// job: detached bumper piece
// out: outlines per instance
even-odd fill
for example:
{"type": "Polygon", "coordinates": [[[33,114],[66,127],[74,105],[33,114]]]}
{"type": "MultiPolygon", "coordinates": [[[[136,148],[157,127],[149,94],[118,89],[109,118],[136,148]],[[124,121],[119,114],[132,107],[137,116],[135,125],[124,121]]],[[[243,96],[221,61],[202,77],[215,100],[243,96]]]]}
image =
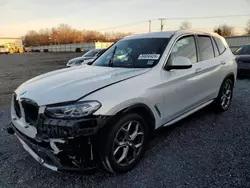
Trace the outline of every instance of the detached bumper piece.
{"type": "Polygon", "coordinates": [[[102,124],[107,117],[97,118],[92,118],[85,120],[62,120],[48,119],[40,115],[38,119],[36,127],[37,129],[37,135],[36,139],[32,139],[28,137],[22,133],[12,124],[8,129],[8,134],[15,134],[23,146],[26,151],[37,161],[44,166],[54,171],[80,171],[84,172],[96,169],[99,162],[99,155],[98,148],[99,150],[99,145],[96,132],[97,133],[102,124]]]}

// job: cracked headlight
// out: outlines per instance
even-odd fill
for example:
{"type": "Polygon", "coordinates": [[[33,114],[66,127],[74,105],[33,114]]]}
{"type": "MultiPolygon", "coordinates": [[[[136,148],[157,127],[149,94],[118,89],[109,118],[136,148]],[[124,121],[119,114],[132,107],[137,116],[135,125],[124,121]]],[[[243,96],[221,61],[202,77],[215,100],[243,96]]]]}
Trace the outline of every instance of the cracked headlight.
{"type": "Polygon", "coordinates": [[[49,107],[46,108],[46,115],[53,118],[78,118],[90,115],[94,113],[96,111],[101,107],[101,103],[100,103],[97,101],[84,101],[86,102],[81,102],[74,104],[61,106],[49,107]]]}

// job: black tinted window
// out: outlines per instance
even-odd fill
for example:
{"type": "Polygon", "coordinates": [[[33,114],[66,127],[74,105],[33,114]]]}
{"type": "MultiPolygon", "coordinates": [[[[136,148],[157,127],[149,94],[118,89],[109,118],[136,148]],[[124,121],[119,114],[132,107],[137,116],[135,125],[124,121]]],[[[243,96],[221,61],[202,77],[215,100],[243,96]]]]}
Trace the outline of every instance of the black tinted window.
{"type": "Polygon", "coordinates": [[[213,58],[214,58],[214,54],[211,38],[208,36],[198,36],[198,39],[200,51],[201,61],[207,60],[213,58]]]}
{"type": "Polygon", "coordinates": [[[180,56],[181,56],[189,58],[192,63],[196,63],[197,62],[197,58],[196,47],[194,36],[187,36],[189,37],[184,37],[178,40],[175,44],[171,52],[170,57],[168,60],[169,61],[173,60],[175,57],[180,56]]]}
{"type": "Polygon", "coordinates": [[[214,37],[216,43],[218,47],[220,54],[222,54],[226,49],[226,48],[220,38],[216,37],[214,37]]]}

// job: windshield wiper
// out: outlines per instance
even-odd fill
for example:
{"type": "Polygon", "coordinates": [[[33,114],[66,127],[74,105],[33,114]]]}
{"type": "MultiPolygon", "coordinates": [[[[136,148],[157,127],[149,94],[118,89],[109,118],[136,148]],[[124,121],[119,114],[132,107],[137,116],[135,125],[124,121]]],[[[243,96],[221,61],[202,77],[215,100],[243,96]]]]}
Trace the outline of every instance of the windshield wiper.
{"type": "Polygon", "coordinates": [[[129,57],[132,61],[132,68],[134,68],[134,62],[132,57],[130,53],[127,49],[124,49],[127,53],[129,57]]]}
{"type": "Polygon", "coordinates": [[[109,66],[112,67],[113,65],[113,60],[117,47],[116,45],[114,48],[114,52],[113,50],[112,55],[109,61],[109,66]]]}

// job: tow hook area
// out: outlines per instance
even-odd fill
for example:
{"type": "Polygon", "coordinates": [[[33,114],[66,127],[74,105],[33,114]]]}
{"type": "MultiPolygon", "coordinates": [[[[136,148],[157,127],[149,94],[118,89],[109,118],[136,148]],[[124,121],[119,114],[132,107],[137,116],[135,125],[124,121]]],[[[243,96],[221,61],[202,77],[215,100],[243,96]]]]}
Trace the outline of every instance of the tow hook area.
{"type": "MultiPolygon", "coordinates": [[[[23,146],[36,160],[43,161],[42,165],[46,164],[46,167],[51,166],[55,167],[59,171],[75,171],[86,172],[92,171],[101,165],[103,162],[100,156],[100,151],[101,141],[99,129],[102,128],[110,117],[108,116],[93,116],[86,118],[73,120],[53,119],[49,119],[40,113],[36,125],[29,125],[35,129],[36,129],[36,133],[33,138],[18,129],[17,125],[11,122],[9,127],[7,128],[7,132],[12,135],[16,135],[23,146]]],[[[105,160],[105,167],[108,171],[112,172],[108,161],[105,160]]]]}
{"type": "Polygon", "coordinates": [[[12,125],[7,128],[7,132],[12,135],[15,134],[19,140],[26,151],[35,159],[41,164],[46,167],[52,169],[51,167],[57,171],[75,171],[87,173],[92,172],[97,168],[99,163],[98,154],[98,146],[96,143],[96,136],[84,136],[63,138],[42,140],[36,141],[38,140],[30,138],[23,134],[12,125]]]}

